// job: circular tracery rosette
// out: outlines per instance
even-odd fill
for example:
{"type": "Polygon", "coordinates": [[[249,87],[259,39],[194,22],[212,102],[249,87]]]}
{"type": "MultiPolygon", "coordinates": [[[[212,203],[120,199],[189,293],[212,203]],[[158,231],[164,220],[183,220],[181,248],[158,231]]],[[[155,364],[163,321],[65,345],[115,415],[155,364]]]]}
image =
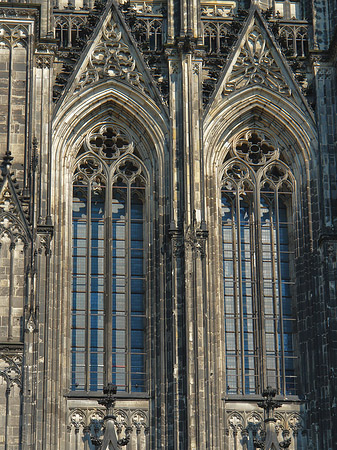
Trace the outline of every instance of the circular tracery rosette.
{"type": "Polygon", "coordinates": [[[85,142],[87,149],[96,153],[103,159],[109,163],[110,162],[117,159],[124,154],[132,153],[134,148],[133,144],[125,133],[113,124],[104,124],[93,129],[87,136],[85,142]]]}
{"type": "Polygon", "coordinates": [[[251,165],[256,166],[262,166],[272,159],[276,159],[279,155],[279,150],[274,139],[265,132],[261,130],[246,130],[238,135],[233,142],[233,151],[236,156],[244,160],[251,165]]]}

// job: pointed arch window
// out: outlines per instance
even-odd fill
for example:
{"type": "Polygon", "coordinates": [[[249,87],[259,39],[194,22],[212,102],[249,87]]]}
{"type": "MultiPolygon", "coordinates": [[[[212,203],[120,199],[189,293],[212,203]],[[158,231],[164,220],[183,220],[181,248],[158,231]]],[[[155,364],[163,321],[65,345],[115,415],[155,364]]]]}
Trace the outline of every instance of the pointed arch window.
{"type": "Polygon", "coordinates": [[[145,204],[147,180],[142,162],[135,154],[133,145],[123,132],[112,125],[103,125],[94,129],[87,137],[77,157],[73,178],[73,208],[72,212],[73,244],[72,333],[71,390],[100,391],[105,383],[112,382],[117,385],[118,390],[129,392],[142,392],[146,391],[145,304],[145,204]]]}
{"type": "Polygon", "coordinates": [[[280,394],[296,394],[296,378],[295,371],[296,361],[294,345],[295,320],[293,299],[294,291],[293,265],[294,261],[294,234],[293,207],[295,182],[289,167],[280,160],[280,150],[272,137],[261,131],[245,131],[234,141],[231,152],[225,163],[222,181],[221,197],[222,203],[223,276],[224,288],[226,372],[227,394],[250,394],[259,393],[268,385],[275,387],[280,394]]]}

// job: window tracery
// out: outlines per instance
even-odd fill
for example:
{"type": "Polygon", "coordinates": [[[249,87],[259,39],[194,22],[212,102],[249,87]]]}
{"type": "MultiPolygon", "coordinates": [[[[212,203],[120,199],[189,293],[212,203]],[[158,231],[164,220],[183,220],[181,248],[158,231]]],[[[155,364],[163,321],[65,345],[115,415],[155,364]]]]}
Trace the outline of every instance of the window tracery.
{"type": "Polygon", "coordinates": [[[72,373],[71,390],[93,391],[101,389],[106,382],[113,382],[121,390],[129,392],[142,392],[146,391],[145,369],[146,365],[145,334],[145,256],[144,247],[146,177],[142,163],[134,153],[134,146],[129,137],[113,124],[109,123],[94,128],[85,138],[74,167],[73,186],[73,293],[72,316],[72,373]]]}
{"type": "Polygon", "coordinates": [[[293,298],[294,284],[293,274],[294,247],[293,198],[295,183],[289,167],[280,158],[280,148],[272,137],[262,130],[245,130],[233,140],[229,157],[225,163],[222,180],[222,218],[223,270],[225,313],[226,378],[228,394],[249,394],[258,393],[269,384],[283,394],[296,394],[296,388],[294,334],[295,327],[293,298]]]}

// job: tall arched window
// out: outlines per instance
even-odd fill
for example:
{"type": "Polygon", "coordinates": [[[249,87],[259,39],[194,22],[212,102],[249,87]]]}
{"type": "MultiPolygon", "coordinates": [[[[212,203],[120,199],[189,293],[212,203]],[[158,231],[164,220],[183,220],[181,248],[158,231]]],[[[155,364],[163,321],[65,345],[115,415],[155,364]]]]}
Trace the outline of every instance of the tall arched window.
{"type": "Polygon", "coordinates": [[[221,195],[222,203],[223,269],[224,291],[226,371],[227,394],[248,394],[259,393],[268,385],[275,387],[280,394],[296,394],[296,388],[294,340],[294,322],[293,287],[294,235],[293,206],[295,183],[290,169],[281,159],[281,152],[273,138],[261,130],[242,132],[234,141],[224,166],[221,195]]]}
{"type": "Polygon", "coordinates": [[[140,160],[136,155],[130,139],[116,126],[110,124],[96,127],[86,138],[77,156],[73,178],[73,251],[72,330],[72,361],[71,390],[97,391],[101,389],[106,382],[114,382],[119,390],[130,392],[144,392],[146,388],[145,305],[145,264],[144,241],[146,182],[145,171],[140,160]]]}

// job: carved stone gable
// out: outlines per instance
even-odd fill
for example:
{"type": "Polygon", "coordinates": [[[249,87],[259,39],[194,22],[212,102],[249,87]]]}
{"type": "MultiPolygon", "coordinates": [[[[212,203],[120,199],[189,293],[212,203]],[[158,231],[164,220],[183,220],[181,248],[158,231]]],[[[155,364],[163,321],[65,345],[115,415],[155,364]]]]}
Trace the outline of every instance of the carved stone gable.
{"type": "Polygon", "coordinates": [[[81,70],[79,79],[76,84],[75,91],[78,92],[88,85],[104,79],[113,78],[118,78],[127,82],[143,91],[145,90],[145,86],[143,77],[141,73],[138,69],[135,57],[131,52],[129,47],[124,37],[120,26],[114,22],[112,14],[104,24],[99,38],[94,43],[90,51],[87,63],[81,70]]]}
{"type": "Polygon", "coordinates": [[[205,111],[206,116],[214,109],[218,110],[219,104],[238,100],[237,94],[243,94],[248,89],[258,91],[259,95],[263,97],[268,93],[273,97],[277,96],[281,99],[292,103],[309,117],[313,118],[313,112],[302,92],[290,66],[277,43],[272,31],[263,17],[258,6],[254,4],[239,36],[235,46],[228,57],[219,77],[216,88],[209,101],[205,111]]]}
{"type": "Polygon", "coordinates": [[[285,80],[280,68],[275,60],[272,52],[270,43],[263,35],[259,27],[255,24],[248,34],[242,44],[241,50],[229,76],[224,84],[223,90],[223,94],[227,95],[232,92],[250,85],[263,85],[284,95],[291,96],[291,90],[285,80]]]}

